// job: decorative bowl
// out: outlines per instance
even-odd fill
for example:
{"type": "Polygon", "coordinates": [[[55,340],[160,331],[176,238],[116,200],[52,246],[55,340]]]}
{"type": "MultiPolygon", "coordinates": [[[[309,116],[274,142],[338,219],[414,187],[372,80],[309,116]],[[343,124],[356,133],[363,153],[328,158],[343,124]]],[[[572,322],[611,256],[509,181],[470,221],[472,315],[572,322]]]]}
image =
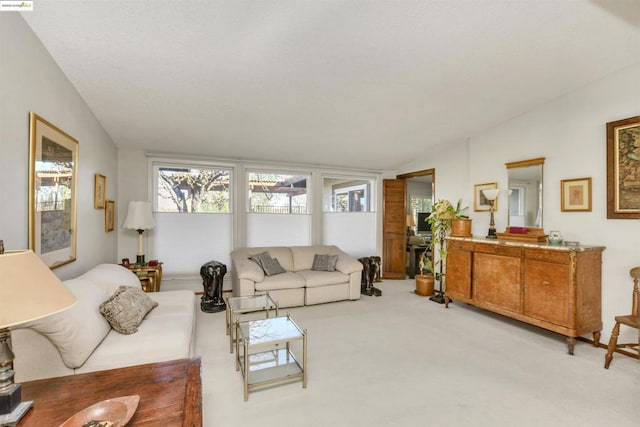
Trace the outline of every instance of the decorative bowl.
{"type": "Polygon", "coordinates": [[[78,412],[64,422],[60,427],[82,427],[93,421],[108,421],[113,423],[113,427],[124,427],[129,421],[135,412],[137,408],[140,399],[139,395],[129,395],[105,400],[90,406],[78,412]]]}

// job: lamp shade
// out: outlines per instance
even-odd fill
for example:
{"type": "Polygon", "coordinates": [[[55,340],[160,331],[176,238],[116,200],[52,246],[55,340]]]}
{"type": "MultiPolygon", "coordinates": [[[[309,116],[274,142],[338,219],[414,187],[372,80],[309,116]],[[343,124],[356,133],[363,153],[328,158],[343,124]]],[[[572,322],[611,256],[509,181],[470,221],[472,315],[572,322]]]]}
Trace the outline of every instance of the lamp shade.
{"type": "Polygon", "coordinates": [[[416,225],[415,222],[414,216],[411,214],[407,214],[407,221],[406,219],[407,226],[412,227],[416,225]]]}
{"type": "Polygon", "coordinates": [[[491,201],[495,200],[498,197],[499,191],[498,189],[488,189],[486,190],[482,190],[483,193],[486,198],[491,201]]]}
{"type": "Polygon", "coordinates": [[[144,201],[130,201],[127,214],[122,227],[126,229],[143,230],[151,229],[156,226],[152,213],[151,203],[144,201]]]}
{"type": "Polygon", "coordinates": [[[71,306],[76,302],[76,298],[62,283],[58,277],[43,263],[37,255],[30,250],[23,250],[19,251],[8,251],[0,255],[0,329],[10,327],[58,313],[71,306]]]}

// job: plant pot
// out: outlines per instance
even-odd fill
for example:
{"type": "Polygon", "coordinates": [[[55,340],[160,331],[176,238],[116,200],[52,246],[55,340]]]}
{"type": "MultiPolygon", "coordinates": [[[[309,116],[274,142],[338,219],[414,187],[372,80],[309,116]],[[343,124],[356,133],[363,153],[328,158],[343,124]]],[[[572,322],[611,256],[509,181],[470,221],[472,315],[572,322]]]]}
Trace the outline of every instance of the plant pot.
{"type": "Polygon", "coordinates": [[[472,220],[470,219],[459,218],[452,220],[451,229],[451,236],[458,237],[470,237],[472,236],[471,232],[472,220]]]}
{"type": "Polygon", "coordinates": [[[428,296],[433,295],[434,291],[434,276],[430,275],[415,275],[416,285],[416,291],[415,289],[416,294],[423,296],[428,296]]]}

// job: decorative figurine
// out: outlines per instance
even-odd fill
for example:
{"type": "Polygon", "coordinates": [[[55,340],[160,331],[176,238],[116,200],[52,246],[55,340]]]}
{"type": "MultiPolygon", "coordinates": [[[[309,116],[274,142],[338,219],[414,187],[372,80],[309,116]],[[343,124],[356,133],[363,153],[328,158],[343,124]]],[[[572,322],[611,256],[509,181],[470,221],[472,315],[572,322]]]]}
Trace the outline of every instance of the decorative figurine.
{"type": "Polygon", "coordinates": [[[222,295],[223,287],[223,278],[227,271],[227,268],[225,264],[215,261],[210,261],[201,266],[200,272],[203,282],[204,292],[201,298],[201,309],[203,312],[212,313],[218,312],[226,310],[226,303],[225,303],[222,295]]]}

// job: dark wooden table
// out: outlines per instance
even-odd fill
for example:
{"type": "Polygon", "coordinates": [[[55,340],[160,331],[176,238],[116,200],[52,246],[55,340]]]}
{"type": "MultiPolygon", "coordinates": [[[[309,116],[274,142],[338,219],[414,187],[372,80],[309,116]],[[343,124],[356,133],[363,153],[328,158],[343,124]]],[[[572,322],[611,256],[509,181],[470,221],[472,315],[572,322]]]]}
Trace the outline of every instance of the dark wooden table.
{"type": "Polygon", "coordinates": [[[115,369],[26,382],[22,384],[22,401],[33,400],[34,405],[19,423],[18,427],[56,427],[81,410],[103,400],[116,397],[136,394],[140,396],[138,408],[127,426],[177,426],[202,427],[201,363],[199,358],[194,358],[115,369]]]}

